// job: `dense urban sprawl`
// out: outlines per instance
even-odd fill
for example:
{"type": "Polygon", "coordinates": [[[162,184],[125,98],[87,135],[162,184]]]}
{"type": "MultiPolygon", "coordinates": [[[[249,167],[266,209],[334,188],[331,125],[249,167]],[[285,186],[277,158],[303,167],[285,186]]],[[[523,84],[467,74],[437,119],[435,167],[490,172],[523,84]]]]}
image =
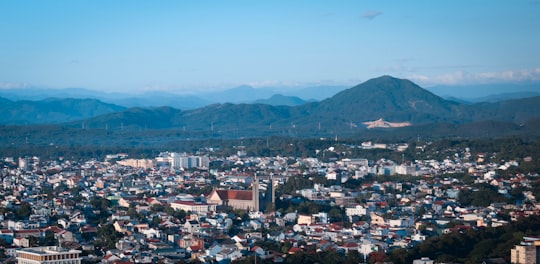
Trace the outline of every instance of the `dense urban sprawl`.
{"type": "MultiPolygon", "coordinates": [[[[0,245],[3,249],[2,258],[9,261],[26,254],[25,248],[47,247],[52,250],[71,250],[77,253],[77,260],[89,263],[136,263],[231,262],[257,258],[266,262],[283,262],[301,252],[331,252],[352,257],[351,261],[368,261],[377,254],[412,248],[431,237],[477,229],[504,226],[524,217],[538,214],[540,207],[536,195],[537,173],[514,173],[521,163],[534,162],[529,156],[521,157],[517,160],[496,160],[491,153],[471,152],[469,148],[452,150],[443,160],[391,160],[387,159],[291,157],[282,156],[266,157],[248,156],[240,146],[235,155],[216,156],[211,148],[202,153],[185,153],[163,152],[153,159],[137,159],[124,154],[110,154],[103,160],[71,160],[63,157],[47,160],[36,157],[3,157],[2,181],[0,185],[1,213],[0,245]]],[[[524,237],[524,243],[505,253],[513,263],[517,263],[522,250],[528,250],[540,238],[524,237]]],[[[367,149],[391,149],[396,152],[404,152],[408,144],[372,144],[367,142],[360,147],[367,149]]],[[[335,152],[335,147],[317,151],[318,157],[335,152]]],[[[431,259],[424,257],[416,263],[434,263],[431,259]]]]}

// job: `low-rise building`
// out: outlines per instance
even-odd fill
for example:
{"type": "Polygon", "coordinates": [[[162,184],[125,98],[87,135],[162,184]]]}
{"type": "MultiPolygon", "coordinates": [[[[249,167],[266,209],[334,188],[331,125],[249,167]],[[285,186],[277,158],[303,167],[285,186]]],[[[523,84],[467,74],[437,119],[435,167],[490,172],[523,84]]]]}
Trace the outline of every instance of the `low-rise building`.
{"type": "Polygon", "coordinates": [[[17,250],[17,260],[18,264],[80,264],[82,259],[80,256],[81,251],[77,250],[70,250],[58,247],[50,246],[52,247],[36,247],[17,250]]]}

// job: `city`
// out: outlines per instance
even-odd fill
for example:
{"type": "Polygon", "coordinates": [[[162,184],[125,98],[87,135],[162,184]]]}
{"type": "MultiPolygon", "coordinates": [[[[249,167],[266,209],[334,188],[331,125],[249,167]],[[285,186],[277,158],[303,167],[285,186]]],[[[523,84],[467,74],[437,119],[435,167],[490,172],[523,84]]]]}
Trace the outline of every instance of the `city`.
{"type": "MultiPolygon", "coordinates": [[[[401,160],[354,158],[335,158],[334,154],[348,148],[360,148],[366,151],[386,150],[398,155],[406,151],[424,152],[429,144],[375,144],[368,141],[356,146],[337,143],[332,146],[315,152],[322,158],[280,156],[268,157],[248,156],[244,146],[236,146],[236,153],[226,156],[216,156],[213,148],[195,153],[162,152],[154,158],[134,159],[123,153],[109,154],[102,160],[75,161],[59,157],[53,160],[45,160],[38,157],[3,157],[1,194],[2,198],[2,229],[0,235],[4,261],[31,259],[26,256],[68,253],[69,263],[156,263],[216,262],[223,263],[249,261],[256,258],[265,263],[289,263],[295,255],[310,253],[349,256],[351,261],[371,263],[379,256],[420,245],[427,239],[448,234],[506,226],[523,218],[539,215],[538,190],[538,174],[514,173],[521,163],[532,163],[530,155],[515,160],[497,160],[497,153],[487,153],[466,147],[446,149],[446,159],[401,160]]],[[[501,253],[515,264],[519,258],[537,258],[536,250],[540,245],[540,237],[525,236],[521,244],[516,244],[511,251],[501,253]]],[[[435,263],[427,256],[422,256],[418,263],[435,263]]]]}

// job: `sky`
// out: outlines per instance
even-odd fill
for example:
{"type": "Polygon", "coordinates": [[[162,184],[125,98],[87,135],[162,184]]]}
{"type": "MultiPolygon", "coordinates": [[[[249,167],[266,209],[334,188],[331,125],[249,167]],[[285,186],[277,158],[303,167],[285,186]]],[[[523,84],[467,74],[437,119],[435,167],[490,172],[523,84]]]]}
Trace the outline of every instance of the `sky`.
{"type": "Polygon", "coordinates": [[[182,92],[229,88],[241,85],[251,85],[255,87],[299,87],[317,85],[353,85],[384,74],[409,79],[425,86],[540,81],[540,0],[427,0],[393,1],[379,0],[331,1],[303,0],[271,1],[178,1],[96,0],[92,1],[18,0],[0,2],[0,88],[35,87],[60,88],[83,88],[104,91],[141,91],[158,90],[182,92]]]}

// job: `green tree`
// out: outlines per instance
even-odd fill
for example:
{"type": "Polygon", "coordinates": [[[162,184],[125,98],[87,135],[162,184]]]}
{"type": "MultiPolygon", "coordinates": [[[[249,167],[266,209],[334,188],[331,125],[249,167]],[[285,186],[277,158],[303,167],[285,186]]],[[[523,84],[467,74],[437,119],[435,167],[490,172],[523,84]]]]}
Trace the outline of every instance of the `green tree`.
{"type": "Polygon", "coordinates": [[[47,230],[45,233],[42,244],[46,246],[53,246],[57,244],[57,240],[56,240],[54,232],[50,230],[47,230]]]}
{"type": "Polygon", "coordinates": [[[23,202],[16,211],[16,215],[18,219],[26,219],[31,215],[32,211],[31,205],[29,203],[25,202],[23,202]]]}
{"type": "Polygon", "coordinates": [[[93,243],[97,246],[105,247],[108,249],[115,249],[115,245],[123,236],[124,235],[116,231],[113,225],[114,224],[106,224],[99,227],[97,235],[98,235],[98,239],[93,243]]]}

